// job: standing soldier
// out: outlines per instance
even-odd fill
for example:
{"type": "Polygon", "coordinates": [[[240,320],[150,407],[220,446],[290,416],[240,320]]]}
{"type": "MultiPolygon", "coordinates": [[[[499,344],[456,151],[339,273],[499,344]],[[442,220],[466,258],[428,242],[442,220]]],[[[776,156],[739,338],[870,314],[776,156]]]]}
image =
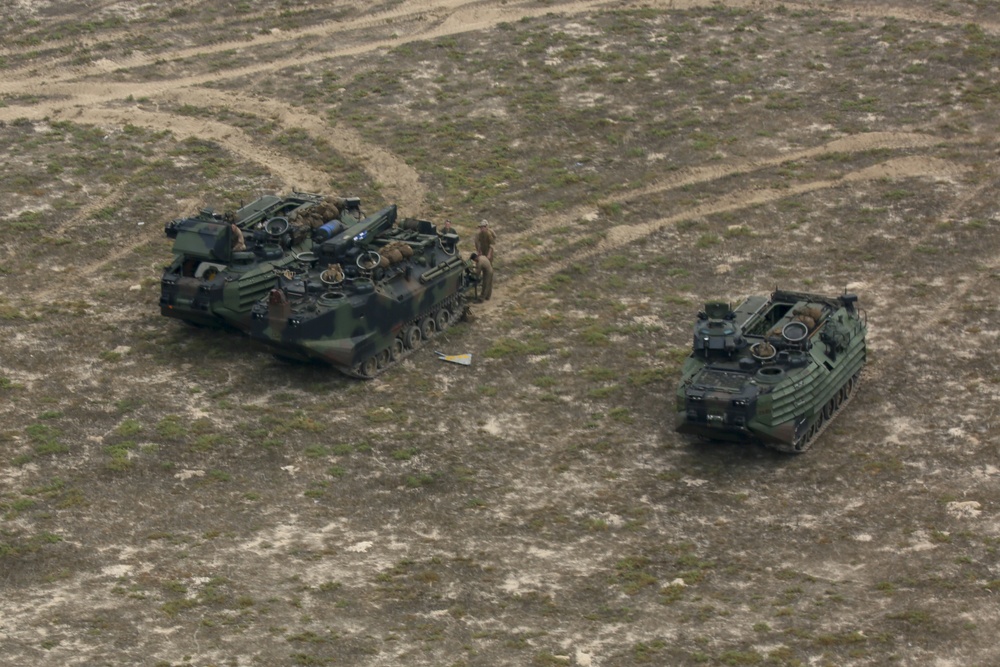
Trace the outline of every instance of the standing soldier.
{"type": "Polygon", "coordinates": [[[479,297],[476,301],[487,301],[491,298],[493,283],[493,269],[490,261],[486,256],[473,252],[469,260],[473,262],[472,273],[480,279],[481,288],[479,297]]]}
{"type": "Polygon", "coordinates": [[[489,227],[489,223],[484,219],[479,223],[478,232],[475,239],[475,246],[477,254],[485,256],[491,264],[493,260],[496,235],[489,227]]]}

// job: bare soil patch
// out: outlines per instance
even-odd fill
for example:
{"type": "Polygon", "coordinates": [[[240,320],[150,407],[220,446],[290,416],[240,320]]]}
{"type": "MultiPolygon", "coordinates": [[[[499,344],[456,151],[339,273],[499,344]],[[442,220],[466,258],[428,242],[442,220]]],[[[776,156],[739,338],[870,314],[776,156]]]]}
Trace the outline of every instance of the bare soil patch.
{"type": "Polygon", "coordinates": [[[0,335],[0,662],[7,665],[128,664],[173,665],[989,665],[998,663],[996,594],[1000,588],[998,287],[998,27],[993,4],[971,0],[932,3],[764,1],[299,3],[69,2],[14,2],[0,20],[0,335]],[[473,317],[374,382],[351,381],[321,367],[283,364],[228,333],[182,326],[158,315],[159,275],[171,252],[162,223],[206,206],[221,209],[290,187],[360,196],[369,210],[396,202],[403,214],[452,219],[467,240],[483,217],[500,233],[495,298],[473,317]],[[871,358],[858,398],[807,455],[792,458],[750,446],[691,443],[673,433],[673,390],[701,302],[767,292],[775,287],[834,293],[856,291],[869,317],[871,358]],[[473,353],[470,368],[441,363],[430,349],[473,353]]]}

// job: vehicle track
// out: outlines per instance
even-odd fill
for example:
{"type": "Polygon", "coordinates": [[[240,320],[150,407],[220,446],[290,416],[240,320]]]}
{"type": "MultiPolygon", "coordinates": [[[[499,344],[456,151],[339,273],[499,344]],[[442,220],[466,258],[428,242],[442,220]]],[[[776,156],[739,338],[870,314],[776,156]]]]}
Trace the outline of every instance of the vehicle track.
{"type": "MultiPolygon", "coordinates": [[[[65,300],[67,296],[82,295],[91,292],[91,286],[81,281],[92,276],[107,266],[123,260],[138,249],[163,238],[162,226],[157,225],[147,225],[143,230],[137,233],[132,241],[119,246],[111,253],[93,261],[78,266],[61,274],[67,285],[58,280],[51,288],[33,290],[28,296],[29,303],[42,304],[59,299],[65,300]]],[[[194,214],[200,202],[194,200],[180,200],[178,210],[194,214]]],[[[102,206],[121,198],[125,193],[109,195],[101,200],[102,206]]],[[[77,223],[85,218],[83,210],[70,221],[77,223]]]]}
{"type": "Polygon", "coordinates": [[[846,395],[840,394],[831,399],[828,404],[830,411],[827,416],[821,417],[821,421],[814,425],[810,431],[798,445],[779,445],[765,442],[765,446],[780,452],[791,454],[801,454],[809,451],[853,399],[857,394],[862,381],[866,374],[862,369],[849,379],[845,386],[840,388],[838,392],[843,391],[846,387],[846,395]]]}
{"type": "MultiPolygon", "coordinates": [[[[680,170],[669,176],[650,185],[603,198],[592,204],[578,206],[564,213],[546,217],[526,230],[522,230],[510,235],[506,240],[515,246],[520,239],[537,236],[542,229],[568,224],[597,213],[600,207],[617,203],[623,203],[687,186],[707,183],[733,176],[747,175],[760,170],[802,160],[813,159],[836,153],[860,153],[876,150],[895,150],[928,147],[941,144],[941,139],[930,135],[900,132],[874,132],[839,138],[823,145],[766,158],[733,161],[725,164],[692,167],[680,170]]],[[[515,251],[510,254],[515,258],[520,255],[515,251]]],[[[526,250],[519,254],[525,254],[530,251],[526,250]]]]}
{"type": "Polygon", "coordinates": [[[245,108],[268,115],[286,127],[301,129],[314,138],[324,140],[351,162],[370,174],[383,185],[388,197],[407,210],[412,217],[425,213],[427,189],[421,182],[419,173],[391,151],[365,141],[358,131],[344,125],[330,125],[325,119],[277,100],[243,94],[204,88],[190,88],[180,92],[173,92],[168,94],[175,102],[232,109],[245,108]]]}
{"type": "MultiPolygon", "coordinates": [[[[37,43],[25,45],[0,45],[0,56],[18,56],[33,55],[39,51],[54,50],[70,47],[83,47],[112,46],[115,42],[135,37],[137,31],[135,27],[117,29],[112,29],[68,37],[48,40],[41,40],[37,43]]],[[[94,8],[68,12],[62,15],[62,18],[78,20],[86,16],[93,16],[97,10],[119,4],[118,0],[109,0],[94,8]]],[[[18,34],[18,41],[23,41],[42,34],[43,28],[32,30],[26,30],[18,34]]],[[[189,0],[182,2],[177,1],[170,3],[171,10],[200,4],[199,0],[189,0]]],[[[242,19],[246,22],[264,18],[272,14],[264,12],[243,14],[242,19]]],[[[224,26],[227,20],[225,17],[217,17],[208,24],[189,25],[190,29],[212,25],[224,26]]],[[[38,69],[38,64],[32,63],[9,71],[7,73],[38,69]]],[[[51,59],[55,62],[61,62],[71,59],[73,55],[51,59]]]]}
{"type": "Polygon", "coordinates": [[[500,316],[502,304],[548,280],[553,275],[589,258],[610,252],[663,229],[683,221],[740,210],[785,199],[790,197],[858,182],[923,177],[941,177],[958,178],[966,171],[963,167],[945,159],[920,157],[905,157],[892,159],[866,168],[844,174],[841,178],[803,183],[780,189],[764,188],[751,191],[737,191],[670,216],[637,225],[622,224],[609,228],[605,237],[595,245],[576,252],[567,257],[537,269],[528,275],[516,277],[507,282],[494,285],[496,299],[481,306],[479,313],[489,319],[500,316]]]}
{"type": "MultiPolygon", "coordinates": [[[[420,23],[438,23],[437,27],[422,31],[414,30],[404,36],[392,36],[335,49],[323,50],[311,55],[299,54],[266,62],[205,75],[171,80],[175,86],[193,85],[291,67],[343,56],[355,55],[402,44],[493,27],[500,22],[551,13],[560,7],[521,9],[518,3],[506,3],[501,0],[492,0],[485,2],[424,2],[413,8],[388,10],[351,21],[329,21],[306,28],[263,35],[252,40],[234,39],[210,45],[182,48],[168,53],[138,54],[79,67],[62,67],[45,75],[0,81],[0,95],[37,94],[40,88],[58,92],[65,90],[64,86],[88,76],[107,74],[111,70],[134,69],[162,62],[173,62],[231,51],[238,51],[267,45],[298,42],[303,39],[328,40],[330,35],[356,31],[363,34],[385,27],[404,28],[403,22],[420,23]]],[[[600,1],[567,3],[575,14],[605,3],[600,1]]],[[[133,84],[120,84],[115,87],[124,89],[133,84]]]]}
{"type": "MultiPolygon", "coordinates": [[[[801,5],[815,9],[813,3],[753,0],[652,0],[645,2],[610,3],[606,0],[576,1],[538,8],[528,8],[519,3],[490,0],[475,2],[452,1],[420,2],[414,7],[392,9],[349,21],[329,21],[305,28],[262,35],[250,42],[242,38],[201,46],[182,48],[168,53],[142,54],[119,59],[109,59],[114,65],[113,69],[132,69],[166,61],[175,61],[264,45],[296,42],[307,37],[326,38],[330,35],[354,31],[367,32],[379,27],[398,26],[400,21],[436,21],[438,25],[427,30],[322,52],[309,56],[300,55],[198,77],[173,80],[174,85],[191,85],[305,64],[339,56],[356,55],[389,46],[491,28],[502,22],[540,16],[552,13],[580,14],[605,5],[623,8],[646,7],[677,10],[719,6],[741,9],[773,10],[782,7],[801,5]]],[[[967,20],[939,12],[886,7],[872,3],[847,3],[827,4],[820,10],[831,14],[939,23],[949,25],[965,25],[967,20]]],[[[37,94],[42,86],[58,92],[60,83],[79,79],[92,74],[106,74],[110,65],[103,62],[78,68],[59,67],[45,75],[25,78],[9,77],[0,82],[0,95],[37,94]]],[[[978,28],[991,33],[1000,32],[1000,21],[978,21],[978,28]]],[[[8,48],[8,53],[18,52],[8,48]]]]}
{"type": "MultiPolygon", "coordinates": [[[[17,622],[7,623],[9,630],[5,633],[14,644],[26,655],[38,655],[42,652],[37,649],[37,635],[29,634],[29,630],[52,626],[46,620],[45,616],[74,618],[67,610],[60,608],[54,601],[63,602],[62,598],[48,590],[39,593],[37,588],[26,592],[13,591],[9,606],[8,620],[17,618],[17,622]],[[30,627],[31,621],[35,621],[36,628],[30,627]]],[[[945,164],[927,164],[927,158],[916,158],[926,163],[900,162],[890,160],[865,170],[860,170],[846,174],[839,179],[834,179],[802,185],[813,190],[838,187],[855,182],[864,182],[883,177],[893,179],[919,177],[931,177],[939,175],[931,170],[936,167],[946,167],[945,178],[958,178],[964,173],[960,167],[946,161],[941,161],[945,164]],[[868,172],[884,165],[883,176],[868,172]]],[[[939,17],[935,19],[932,12],[915,9],[905,9],[884,8],[877,4],[868,2],[849,2],[820,4],[816,2],[798,2],[794,0],[787,0],[783,2],[739,2],[731,1],[720,3],[726,6],[764,8],[774,8],[782,4],[791,7],[806,7],[826,12],[833,16],[848,16],[857,15],[873,17],[884,17],[903,18],[907,15],[928,17],[927,21],[942,22],[939,17]]],[[[684,184],[695,184],[742,173],[739,168],[730,173],[725,173],[727,169],[738,163],[728,163],[720,166],[718,170],[714,167],[694,168],[691,172],[666,179],[641,190],[623,194],[626,199],[652,195],[684,184]],[[720,175],[712,176],[712,172],[720,172],[720,175]],[[685,182],[685,178],[692,179],[685,182]],[[675,182],[679,177],[680,181],[675,182]]],[[[521,550],[508,560],[503,562],[504,567],[509,565],[511,571],[525,569],[525,561],[529,561],[533,572],[544,579],[559,582],[559,576],[565,576],[565,562],[553,558],[547,562],[535,556],[525,559],[521,550]],[[521,557],[521,562],[517,562],[517,557],[521,557]]],[[[240,544],[238,549],[234,548],[230,554],[237,565],[249,563],[263,571],[269,567],[275,568],[280,571],[274,573],[273,581],[278,582],[287,576],[286,572],[271,562],[264,559],[256,560],[256,552],[244,544],[240,544]]],[[[751,196],[767,195],[766,201],[774,201],[795,194],[788,190],[774,191],[762,190],[749,193],[736,191],[726,203],[732,207],[726,210],[740,210],[754,203],[749,200],[751,196]]],[[[124,258],[136,248],[148,242],[152,237],[151,233],[131,245],[117,249],[112,257],[106,257],[99,261],[81,268],[85,275],[91,275],[114,259],[124,258]]],[[[685,219],[711,213],[702,211],[702,207],[695,207],[688,211],[656,221],[644,226],[647,235],[685,219]],[[659,227],[655,227],[658,223],[662,223],[659,227]]],[[[934,300],[938,303],[929,304],[930,314],[922,320],[924,326],[928,328],[935,326],[939,319],[951,312],[952,308],[948,303],[957,303],[960,299],[955,296],[949,296],[947,304],[943,299],[934,300]]],[[[975,189],[967,196],[956,200],[944,219],[953,216],[971,201],[985,192],[987,188],[995,186],[996,180],[992,177],[988,182],[975,189]]],[[[126,649],[118,654],[119,659],[124,655],[133,655],[133,658],[124,660],[128,662],[138,662],[149,659],[150,652],[146,643],[145,648],[133,650],[126,649]]],[[[717,3],[707,2],[688,3],[681,0],[670,2],[662,0],[654,3],[654,6],[662,7],[685,8],[691,6],[704,6],[717,3]]],[[[564,447],[579,439],[579,433],[569,432],[553,435],[552,440],[560,447],[564,447]]],[[[615,645],[605,634],[609,632],[607,627],[598,627],[595,632],[599,638],[590,637],[591,646],[600,647],[602,641],[606,641],[609,648],[615,645]]],[[[497,286],[498,298],[482,307],[485,312],[492,314],[503,299],[503,284],[497,286]]],[[[98,594],[94,598],[102,605],[107,605],[107,609],[113,609],[116,602],[115,596],[98,594]]],[[[969,280],[958,285],[960,295],[968,293],[977,287],[976,280],[969,280]]],[[[372,575],[372,568],[358,566],[354,579],[361,580],[372,575]]],[[[553,492],[550,487],[540,491],[536,490],[532,492],[537,494],[539,505],[543,502],[543,497],[551,496],[553,492]]],[[[72,582],[81,591],[85,591],[86,575],[82,575],[72,582]]],[[[610,234],[606,242],[618,239],[621,244],[626,244],[640,236],[619,238],[610,234]]],[[[533,276],[524,276],[524,281],[532,281],[530,285],[521,285],[525,290],[541,283],[544,278],[535,281],[533,276]]],[[[882,609],[878,614],[873,612],[867,620],[871,620],[875,625],[887,611],[882,609]]],[[[308,534],[310,526],[304,521],[302,526],[293,525],[297,534],[301,528],[303,534],[308,534]]],[[[154,628],[148,634],[152,635],[173,630],[165,627],[154,628]]],[[[167,86],[158,94],[162,96],[169,95],[178,90],[167,86]]],[[[873,370],[878,370],[884,365],[892,364],[890,358],[887,354],[881,364],[875,366],[873,370]]],[[[902,355],[902,350],[896,351],[890,348],[891,358],[896,359],[902,355]]],[[[120,559],[131,566],[135,561],[132,554],[126,561],[124,553],[120,559]]],[[[742,168],[752,170],[762,168],[753,166],[754,160],[747,164],[743,164],[742,168]]],[[[519,284],[516,279],[508,282],[512,292],[519,284]]],[[[580,261],[576,259],[565,262],[554,270],[560,270],[569,265],[570,261],[580,261]]],[[[915,456],[917,460],[913,462],[915,466],[921,463],[921,453],[917,452],[915,456]]],[[[987,24],[987,30],[996,32],[996,24],[987,24]]],[[[793,540],[798,536],[786,529],[785,533],[793,540]]],[[[661,456],[662,451],[651,446],[647,448],[661,456]]],[[[637,638],[645,640],[646,636],[639,628],[637,638]]],[[[77,280],[77,273],[63,278],[77,280]]],[[[835,511],[851,511],[837,505],[835,511]]],[[[99,581],[100,577],[96,572],[93,576],[93,581],[99,581]]],[[[79,655],[85,655],[86,646],[84,644],[79,655]]],[[[792,572],[792,565],[798,566],[798,563],[786,563],[792,572]]],[[[950,23],[957,24],[962,21],[953,18],[950,23]]],[[[100,109],[95,109],[94,113],[99,115],[104,112],[100,109]]],[[[639,6],[639,3],[630,3],[622,6],[639,6]]],[[[849,138],[850,139],[864,139],[864,135],[849,138]]],[[[520,495],[518,499],[523,504],[526,499],[520,495]]],[[[81,211],[71,221],[80,219],[81,211]]],[[[995,269],[998,262],[994,262],[989,265],[995,269]]],[[[282,532],[288,529],[287,525],[282,525],[282,532]]],[[[386,186],[390,185],[389,178],[385,178],[386,186]]],[[[598,573],[588,573],[588,576],[598,576],[598,573]]],[[[202,655],[196,655],[196,659],[205,659],[202,655]]],[[[664,466],[663,461],[657,461],[657,465],[664,466]]],[[[113,196],[113,194],[105,196],[101,201],[113,196]]],[[[620,245],[613,245],[610,249],[617,249],[620,245]]],[[[821,566],[825,567],[829,564],[822,561],[821,566]]],[[[857,409],[863,409],[864,405],[858,405],[857,409]]],[[[912,146],[911,148],[923,148],[923,146],[912,146]]],[[[101,207],[97,205],[87,205],[95,206],[94,210],[101,207]]],[[[808,572],[808,565],[802,565],[808,572]]],[[[142,543],[150,543],[149,538],[142,543]]],[[[918,20],[912,17],[905,20],[918,20]]],[[[924,238],[930,233],[925,231],[924,238]]],[[[617,228],[612,228],[613,235],[617,228]]],[[[12,116],[26,115],[22,113],[12,116]]],[[[292,516],[293,524],[296,517],[292,516]]],[[[599,656],[601,651],[595,651],[599,656]]],[[[429,4],[442,4],[440,3],[425,3],[429,4]]],[[[169,117],[169,113],[162,116],[169,117]]],[[[931,490],[938,488],[931,486],[931,490]]],[[[196,90],[194,87],[187,90],[196,90]]],[[[326,535],[320,531],[321,536],[326,535]]],[[[980,284],[979,289],[984,289],[980,284]]],[[[176,117],[179,121],[182,117],[176,117]]],[[[935,470],[932,474],[938,474],[935,470]]]]}
{"type": "MultiPolygon", "coordinates": [[[[58,68],[53,76],[0,81],[0,93],[63,95],[68,99],[48,100],[36,105],[0,107],[0,120],[67,115],[73,122],[133,124],[157,130],[169,130],[180,138],[196,136],[211,139],[242,158],[269,167],[285,184],[324,191],[329,175],[258,144],[242,130],[218,121],[200,120],[140,108],[103,108],[104,104],[135,97],[178,99],[190,96],[203,103],[233,108],[234,95],[198,88],[203,84],[341,56],[355,55],[405,43],[490,28],[500,23],[556,12],[575,14],[606,6],[607,2],[571,2],[538,8],[494,0],[471,2],[430,0],[401,7],[346,22],[331,21],[299,30],[265,35],[249,44],[243,40],[183,49],[168,54],[171,60],[197,57],[254,45],[281,43],[354,30],[366,31],[406,21],[432,23],[427,29],[306,56],[296,56],[214,73],[140,84],[78,81],[81,73],[58,68]]],[[[890,133],[846,138],[786,156],[691,169],[646,187],[603,200],[598,204],[626,201],[679,187],[754,171],[785,162],[834,152],[929,146],[938,140],[926,136],[890,133]]],[[[832,187],[850,180],[851,174],[842,179],[777,191],[762,190],[743,197],[736,195],[637,227],[614,227],[599,245],[534,274],[536,284],[580,259],[623,245],[684,219],[741,208],[814,189],[832,187]]],[[[409,197],[419,212],[424,206],[426,193],[415,170],[383,148],[365,143],[359,134],[343,127],[333,130],[334,142],[348,153],[358,155],[376,180],[398,190],[396,196],[409,197]]],[[[832,13],[957,24],[962,21],[927,11],[908,11],[862,3],[842,3],[822,10],[832,13]]],[[[330,131],[321,119],[273,100],[239,96],[241,102],[252,99],[257,108],[264,108],[283,122],[316,134],[330,131]]],[[[641,3],[620,3],[616,7],[651,6],[666,9],[691,9],[720,4],[703,0],[657,0],[641,3]]],[[[726,7],[767,10],[790,4],[764,0],[726,0],[726,7]]],[[[127,68],[145,66],[163,55],[135,57],[117,65],[127,68]]],[[[578,207],[561,218],[575,221],[594,207],[578,207]]],[[[531,287],[523,277],[508,286],[515,293],[531,287]]],[[[535,231],[531,229],[511,237],[513,243],[535,231]]],[[[997,24],[986,24],[985,30],[997,31],[997,24]]],[[[903,178],[913,164],[904,163],[903,178]]],[[[92,265],[98,267],[109,261],[103,258],[92,265]]],[[[500,294],[506,289],[502,282],[497,288],[500,294]]],[[[867,179],[862,172],[853,177],[867,179]]]]}
{"type": "Polygon", "coordinates": [[[309,164],[282,154],[255,140],[244,131],[231,125],[207,119],[184,118],[163,112],[150,111],[137,106],[130,109],[95,109],[81,108],[68,120],[100,126],[104,124],[124,125],[129,124],[158,131],[168,130],[178,139],[198,138],[217,142],[245,160],[265,166],[288,186],[295,185],[305,190],[326,191],[330,186],[328,173],[313,168],[309,164]]]}
{"type": "MultiPolygon", "coordinates": [[[[373,50],[392,43],[402,43],[473,30],[489,28],[508,18],[512,20],[543,13],[541,9],[523,10],[517,5],[507,6],[499,2],[422,2],[413,9],[390,10],[341,25],[333,22],[332,30],[348,30],[351,26],[364,29],[412,16],[427,17],[434,11],[452,11],[437,28],[393,40],[385,40],[303,58],[297,57],[209,74],[143,84],[58,82],[75,78],[76,74],[56,72],[55,78],[10,80],[0,84],[0,93],[30,92],[35,95],[41,90],[50,95],[66,95],[69,100],[50,100],[37,105],[0,107],[0,120],[13,120],[19,118],[40,119],[79,104],[95,107],[108,102],[136,97],[178,96],[178,90],[237,76],[275,70],[291,64],[299,65],[309,61],[373,50]]],[[[365,145],[356,133],[344,131],[341,136],[342,141],[351,151],[370,156],[376,170],[381,174],[380,168],[391,170],[379,182],[392,183],[402,176],[411,186],[420,178],[400,160],[392,160],[380,149],[365,145]]],[[[235,42],[176,51],[173,57],[190,57],[228,50],[235,42]]],[[[679,9],[695,8],[709,4],[700,0],[661,0],[656,6],[679,9]]],[[[604,4],[600,2],[574,2],[558,6],[562,12],[583,12],[604,4]]],[[[271,36],[272,41],[277,42],[315,33],[318,27],[271,36]]],[[[759,1],[730,0],[727,6],[754,8],[766,7],[768,3],[759,1]]],[[[240,145],[230,147],[239,153],[240,145]]],[[[421,192],[418,201],[424,200],[421,192]]]]}
{"type": "Polygon", "coordinates": [[[74,215],[64,221],[59,222],[54,230],[54,235],[58,237],[65,237],[69,232],[85,222],[97,211],[113,206],[125,198],[127,191],[127,187],[123,186],[118,186],[110,193],[98,199],[95,199],[86,204],[74,215]]]}
{"type": "MultiPolygon", "coordinates": [[[[941,322],[948,319],[955,309],[972,290],[982,288],[983,283],[973,279],[968,279],[952,288],[944,291],[944,295],[935,301],[923,298],[915,310],[920,313],[911,329],[915,332],[916,338],[928,337],[939,330],[941,322]]],[[[944,221],[954,220],[963,209],[975,202],[980,195],[995,191],[997,184],[996,179],[986,178],[982,182],[973,188],[966,194],[956,198],[940,217],[944,221]]],[[[886,361],[866,371],[866,378],[877,380],[886,369],[894,366],[893,359],[906,357],[909,353],[907,346],[890,346],[884,349],[878,347],[879,336],[877,330],[873,338],[880,357],[886,361]]],[[[924,245],[934,232],[932,226],[910,237],[910,243],[914,246],[924,245]]],[[[1000,269],[1000,259],[996,259],[974,270],[976,274],[989,274],[1000,269]]],[[[985,173],[996,173],[997,161],[980,169],[985,173]]]]}
{"type": "MultiPolygon", "coordinates": [[[[55,71],[44,75],[33,75],[19,79],[13,78],[0,82],[0,94],[15,94],[29,90],[35,90],[40,86],[52,86],[92,76],[100,76],[116,70],[126,70],[202,57],[229,51],[240,51],[274,44],[295,43],[312,37],[315,41],[329,40],[330,35],[355,31],[364,31],[391,25],[403,20],[422,21],[431,17],[428,11],[397,11],[384,12],[352,21],[344,22],[332,20],[305,28],[257,35],[252,38],[232,39],[207,45],[186,47],[167,52],[142,53],[121,57],[110,57],[84,65],[77,66],[69,65],[58,66],[55,71]]],[[[277,69],[302,61],[296,57],[273,61],[277,69]]],[[[34,64],[10,71],[7,75],[36,70],[41,66],[34,64]]],[[[7,49],[7,54],[24,55],[39,48],[7,49]]],[[[132,31],[125,30],[115,34],[114,38],[127,37],[132,31]]],[[[328,57],[331,51],[324,51],[315,58],[328,57]]],[[[64,61],[72,56],[56,58],[56,63],[64,61]]],[[[98,44],[109,41],[103,38],[94,42],[98,44]]],[[[77,43],[70,39],[68,46],[77,43]]]]}
{"type": "MultiPolygon", "coordinates": [[[[875,2],[851,0],[830,0],[817,2],[812,0],[651,0],[641,3],[628,3],[630,7],[638,5],[661,9],[682,10],[719,6],[735,9],[742,9],[774,12],[780,8],[789,9],[796,7],[847,18],[869,18],[902,20],[917,23],[933,23],[955,26],[967,25],[970,21],[969,17],[926,8],[902,7],[881,2],[875,2]]],[[[1000,21],[983,21],[978,17],[975,24],[986,32],[995,34],[1000,31],[1000,21]]]]}

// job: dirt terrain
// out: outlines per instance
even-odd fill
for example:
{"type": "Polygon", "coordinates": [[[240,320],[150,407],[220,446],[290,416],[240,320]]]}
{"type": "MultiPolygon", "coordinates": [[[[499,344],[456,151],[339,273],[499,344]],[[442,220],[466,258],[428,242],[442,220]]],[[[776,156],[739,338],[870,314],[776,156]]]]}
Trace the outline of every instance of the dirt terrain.
{"type": "Polygon", "coordinates": [[[1000,664],[1000,360],[1000,221],[995,195],[1000,184],[1000,7],[995,0],[888,1],[654,0],[643,2],[397,0],[381,2],[21,0],[5,3],[0,27],[0,481],[0,665],[930,665],[941,667],[1000,664]],[[368,383],[320,367],[282,363],[230,333],[186,326],[158,315],[159,276],[171,253],[162,224],[207,206],[219,210],[292,188],[361,197],[368,212],[395,202],[403,215],[453,219],[469,252],[476,223],[487,217],[499,234],[495,299],[395,369],[368,383]],[[765,293],[777,287],[828,293],[857,292],[869,322],[870,359],[858,398],[807,454],[793,458],[755,446],[691,442],[673,433],[674,389],[701,303],[765,293]],[[473,354],[468,368],[437,361],[433,349],[473,354]]]}

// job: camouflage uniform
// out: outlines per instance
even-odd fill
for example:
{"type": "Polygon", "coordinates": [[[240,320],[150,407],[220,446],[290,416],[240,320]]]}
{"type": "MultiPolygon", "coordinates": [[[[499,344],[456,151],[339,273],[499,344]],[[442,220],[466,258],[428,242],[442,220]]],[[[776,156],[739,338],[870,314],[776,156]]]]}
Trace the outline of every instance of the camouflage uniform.
{"type": "Polygon", "coordinates": [[[475,276],[479,277],[480,281],[480,298],[483,302],[491,299],[493,284],[493,269],[490,261],[487,256],[481,254],[473,253],[470,258],[473,263],[472,271],[475,276]]]}
{"type": "Polygon", "coordinates": [[[478,255],[484,255],[492,264],[494,253],[494,249],[496,238],[496,234],[488,227],[488,222],[484,220],[479,225],[479,229],[475,239],[475,248],[478,255]]]}
{"type": "Polygon", "coordinates": [[[235,224],[231,222],[230,227],[232,235],[232,250],[235,252],[240,252],[247,251],[243,234],[239,227],[235,224]]]}

